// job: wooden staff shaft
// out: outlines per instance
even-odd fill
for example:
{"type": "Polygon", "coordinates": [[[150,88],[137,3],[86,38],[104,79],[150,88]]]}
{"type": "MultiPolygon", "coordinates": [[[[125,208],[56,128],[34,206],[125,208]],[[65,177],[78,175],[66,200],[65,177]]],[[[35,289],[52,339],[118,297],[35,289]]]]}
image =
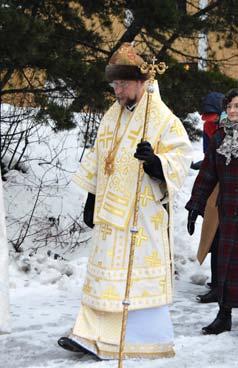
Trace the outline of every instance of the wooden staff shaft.
{"type": "MultiPolygon", "coordinates": [[[[129,300],[130,288],[131,290],[132,273],[134,257],[136,242],[136,236],[138,231],[137,226],[138,221],[139,205],[141,191],[141,187],[143,174],[143,164],[144,163],[140,162],[139,167],[137,182],[136,194],[132,227],[130,231],[131,233],[131,240],[129,258],[127,277],[126,287],[124,300],[122,301],[123,307],[122,324],[121,331],[120,344],[119,355],[118,368],[123,368],[123,363],[125,346],[125,342],[126,328],[128,316],[128,309],[130,304],[129,300]]],[[[147,135],[149,116],[150,107],[151,103],[152,93],[148,89],[145,117],[145,121],[144,125],[143,130],[142,140],[145,140],[147,135]]]]}

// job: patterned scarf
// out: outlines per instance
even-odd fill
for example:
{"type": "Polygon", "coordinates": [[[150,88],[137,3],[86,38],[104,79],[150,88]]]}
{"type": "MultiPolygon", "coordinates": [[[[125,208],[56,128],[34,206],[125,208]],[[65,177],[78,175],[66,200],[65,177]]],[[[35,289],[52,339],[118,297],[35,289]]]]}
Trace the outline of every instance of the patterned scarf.
{"type": "Polygon", "coordinates": [[[220,154],[226,157],[226,164],[227,166],[230,162],[233,155],[234,158],[238,158],[238,122],[232,122],[227,118],[226,118],[221,121],[220,126],[224,128],[225,136],[220,146],[216,151],[220,154]]]}

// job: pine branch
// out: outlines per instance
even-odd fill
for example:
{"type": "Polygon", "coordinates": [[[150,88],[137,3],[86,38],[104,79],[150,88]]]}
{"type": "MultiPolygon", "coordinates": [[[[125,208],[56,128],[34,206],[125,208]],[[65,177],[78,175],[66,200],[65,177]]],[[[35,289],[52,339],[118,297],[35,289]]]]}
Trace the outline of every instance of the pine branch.
{"type": "Polygon", "coordinates": [[[12,76],[14,71],[14,67],[9,67],[5,73],[2,79],[1,81],[0,79],[0,92],[2,95],[2,91],[6,84],[8,83],[12,76]]]}
{"type": "MultiPolygon", "coordinates": [[[[174,42],[175,40],[181,36],[181,30],[183,30],[184,26],[184,22],[183,18],[182,18],[179,26],[172,36],[164,42],[163,46],[162,47],[157,55],[159,58],[163,58],[166,52],[171,46],[174,42]]],[[[224,0],[218,0],[213,3],[210,4],[206,7],[200,10],[190,17],[195,19],[208,14],[211,11],[217,8],[223,1],[224,0]]]]}

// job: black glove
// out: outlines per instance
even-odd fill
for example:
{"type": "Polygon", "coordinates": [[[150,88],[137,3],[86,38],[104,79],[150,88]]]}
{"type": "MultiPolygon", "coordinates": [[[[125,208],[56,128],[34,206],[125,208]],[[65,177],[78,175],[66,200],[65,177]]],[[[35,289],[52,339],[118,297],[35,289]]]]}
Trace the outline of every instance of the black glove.
{"type": "Polygon", "coordinates": [[[134,157],[140,160],[144,161],[143,166],[145,172],[150,176],[158,179],[163,180],[165,179],[164,176],[162,167],[161,162],[158,156],[155,155],[153,149],[151,145],[148,141],[141,141],[137,146],[136,153],[135,151],[134,157]]]}
{"type": "Polygon", "coordinates": [[[92,228],[94,227],[93,220],[94,213],[95,199],[95,195],[91,193],[88,193],[88,196],[85,205],[83,214],[83,218],[84,222],[88,227],[92,228]]]}
{"type": "Polygon", "coordinates": [[[196,210],[189,210],[188,214],[187,227],[188,232],[191,236],[194,232],[195,228],[195,223],[197,218],[199,214],[200,213],[196,210]]]}

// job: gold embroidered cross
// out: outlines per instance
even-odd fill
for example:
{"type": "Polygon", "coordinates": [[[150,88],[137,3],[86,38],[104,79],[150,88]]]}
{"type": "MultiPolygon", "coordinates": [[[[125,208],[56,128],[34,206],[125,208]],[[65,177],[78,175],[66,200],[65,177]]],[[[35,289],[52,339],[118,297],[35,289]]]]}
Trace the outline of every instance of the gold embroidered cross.
{"type": "Polygon", "coordinates": [[[162,143],[160,143],[158,147],[158,153],[166,153],[172,150],[173,150],[174,146],[172,145],[166,145],[162,143]]]}
{"type": "Polygon", "coordinates": [[[146,235],[143,232],[143,228],[140,228],[138,232],[135,237],[136,239],[136,246],[140,247],[143,240],[144,241],[148,239],[146,235]]]}
{"type": "Polygon", "coordinates": [[[136,141],[142,129],[142,127],[139,127],[138,130],[132,130],[129,132],[128,139],[132,140],[131,141],[131,148],[135,146],[136,141]]]}
{"type": "Polygon", "coordinates": [[[83,291],[88,294],[91,292],[92,288],[90,284],[90,282],[91,281],[87,280],[84,285],[83,287],[83,291]]]}
{"type": "Polygon", "coordinates": [[[153,295],[151,294],[150,293],[148,290],[144,290],[141,295],[141,297],[145,297],[145,298],[153,295]]]}
{"type": "Polygon", "coordinates": [[[111,235],[112,231],[112,229],[108,226],[110,225],[104,224],[101,226],[102,239],[105,240],[106,240],[107,235],[111,235]]]}
{"type": "Polygon", "coordinates": [[[149,200],[153,200],[154,198],[152,193],[149,187],[147,186],[145,186],[145,188],[144,192],[140,194],[141,202],[141,204],[144,208],[147,204],[148,199],[149,200]]]}
{"type": "Polygon", "coordinates": [[[117,292],[115,287],[110,286],[102,293],[101,298],[103,299],[116,300],[120,299],[119,294],[117,292]]]}
{"type": "Polygon", "coordinates": [[[111,131],[109,131],[109,127],[107,125],[104,130],[104,132],[99,135],[99,142],[102,142],[104,148],[108,148],[108,145],[111,140],[112,142],[113,132],[111,131]]]}
{"type": "Polygon", "coordinates": [[[176,172],[171,172],[173,173],[168,173],[168,175],[169,179],[173,180],[177,180],[179,177],[178,178],[178,173],[176,172]]]}
{"type": "Polygon", "coordinates": [[[174,124],[170,129],[170,133],[174,133],[173,132],[177,134],[179,136],[183,136],[184,134],[184,130],[182,126],[181,126],[176,120],[174,124]]]}
{"type": "Polygon", "coordinates": [[[88,172],[86,178],[90,180],[90,182],[93,178],[95,174],[90,172],[88,172]]]}
{"type": "Polygon", "coordinates": [[[151,267],[157,267],[161,266],[161,259],[157,251],[153,251],[151,255],[150,256],[146,256],[145,259],[146,264],[151,267]]]}
{"type": "Polygon", "coordinates": [[[155,229],[158,230],[159,226],[162,224],[163,220],[163,212],[161,211],[159,211],[156,215],[151,217],[152,223],[154,223],[155,229]]]}

